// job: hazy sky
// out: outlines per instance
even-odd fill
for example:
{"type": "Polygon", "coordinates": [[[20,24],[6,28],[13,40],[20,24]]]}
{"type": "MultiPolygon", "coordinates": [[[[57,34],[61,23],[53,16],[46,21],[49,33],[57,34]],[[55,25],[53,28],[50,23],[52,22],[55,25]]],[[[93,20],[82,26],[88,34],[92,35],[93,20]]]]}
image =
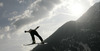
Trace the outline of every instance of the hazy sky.
{"type": "MultiPolygon", "coordinates": [[[[31,38],[29,34],[27,33],[26,35],[24,32],[25,30],[29,30],[30,28],[33,29],[37,26],[39,25],[41,27],[37,30],[41,36],[42,36],[44,40],[45,39],[49,36],[55,31],[62,25],[66,22],[72,20],[76,20],[85,12],[95,3],[100,1],[100,0],[0,0],[0,51],[27,51],[34,47],[32,46],[30,46],[26,47],[21,45],[24,44],[31,43],[31,38]]],[[[36,39],[38,39],[35,41],[40,42],[37,37],[36,39]]]]}

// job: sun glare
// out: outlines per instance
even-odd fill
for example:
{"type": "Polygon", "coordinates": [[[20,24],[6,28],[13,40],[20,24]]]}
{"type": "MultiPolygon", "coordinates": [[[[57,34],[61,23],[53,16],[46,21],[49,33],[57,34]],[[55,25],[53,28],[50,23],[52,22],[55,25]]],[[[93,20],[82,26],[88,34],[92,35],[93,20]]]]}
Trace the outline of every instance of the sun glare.
{"type": "Polygon", "coordinates": [[[77,3],[73,5],[71,5],[69,9],[72,15],[78,17],[80,17],[83,13],[84,9],[82,5],[77,3]]]}

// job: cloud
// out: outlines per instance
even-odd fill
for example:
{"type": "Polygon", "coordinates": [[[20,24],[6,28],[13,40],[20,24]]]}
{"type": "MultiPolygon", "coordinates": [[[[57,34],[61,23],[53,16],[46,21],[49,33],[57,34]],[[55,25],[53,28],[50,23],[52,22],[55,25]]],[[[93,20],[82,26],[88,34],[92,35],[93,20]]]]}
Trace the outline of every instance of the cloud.
{"type": "Polygon", "coordinates": [[[44,18],[49,17],[51,12],[58,3],[59,5],[61,1],[59,0],[37,0],[31,4],[27,9],[28,10],[25,10],[23,14],[16,16],[12,18],[9,19],[12,20],[16,20],[13,22],[13,26],[14,25],[18,28],[19,28],[25,25],[39,20],[44,18]]]}
{"type": "Polygon", "coordinates": [[[0,39],[3,39],[4,38],[4,34],[1,34],[0,37],[0,39]]]}
{"type": "Polygon", "coordinates": [[[7,32],[11,30],[10,27],[11,26],[6,26],[1,28],[0,26],[0,33],[3,32],[7,32]]]}
{"type": "Polygon", "coordinates": [[[16,0],[20,3],[23,3],[25,1],[23,0],[16,0]]]}
{"type": "Polygon", "coordinates": [[[14,11],[9,14],[11,15],[17,15],[19,13],[16,11],[14,11]]]}
{"type": "Polygon", "coordinates": [[[93,5],[95,3],[93,1],[95,0],[88,0],[90,3],[90,5],[93,5]]]}
{"type": "Polygon", "coordinates": [[[100,2],[100,0],[88,0],[91,6],[96,3],[99,2],[100,2]]]}
{"type": "Polygon", "coordinates": [[[94,3],[99,2],[100,2],[100,0],[93,0],[94,3]]]}
{"type": "Polygon", "coordinates": [[[0,3],[0,7],[3,7],[4,4],[1,2],[0,3]]]}
{"type": "Polygon", "coordinates": [[[0,26],[0,39],[7,38],[7,39],[12,37],[10,37],[10,36],[12,32],[9,31],[11,31],[11,27],[10,26],[6,26],[1,28],[0,26]]]}
{"type": "Polygon", "coordinates": [[[5,29],[5,31],[10,31],[10,27],[8,26],[6,26],[5,29]]]}

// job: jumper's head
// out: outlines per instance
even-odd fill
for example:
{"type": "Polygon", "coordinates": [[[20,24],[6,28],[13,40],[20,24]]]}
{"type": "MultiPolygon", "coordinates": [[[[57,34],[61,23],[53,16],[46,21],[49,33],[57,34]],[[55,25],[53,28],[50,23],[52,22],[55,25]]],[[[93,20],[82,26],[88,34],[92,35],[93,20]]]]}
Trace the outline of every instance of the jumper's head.
{"type": "Polygon", "coordinates": [[[28,31],[31,32],[33,30],[31,29],[28,31]]]}
{"type": "Polygon", "coordinates": [[[32,30],[34,29],[29,29],[32,30]]]}

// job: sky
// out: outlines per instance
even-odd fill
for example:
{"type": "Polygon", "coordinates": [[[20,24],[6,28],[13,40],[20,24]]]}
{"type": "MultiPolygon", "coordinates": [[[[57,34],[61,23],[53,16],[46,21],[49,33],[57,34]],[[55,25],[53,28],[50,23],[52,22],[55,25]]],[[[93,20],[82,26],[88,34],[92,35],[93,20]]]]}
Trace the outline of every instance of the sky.
{"type": "MultiPolygon", "coordinates": [[[[37,27],[38,26],[39,26],[41,27],[37,30],[39,34],[43,37],[44,40],[51,35],[61,26],[65,23],[69,21],[74,20],[74,21],[78,19],[80,17],[95,3],[100,1],[100,0],[0,0],[0,51],[27,51],[33,48],[36,45],[32,46],[30,46],[26,47],[22,45],[25,44],[31,43],[31,38],[29,34],[30,33],[24,33],[25,30],[33,29],[37,27]]],[[[38,38],[36,36],[36,41],[39,42],[40,42],[38,38]]]]}

